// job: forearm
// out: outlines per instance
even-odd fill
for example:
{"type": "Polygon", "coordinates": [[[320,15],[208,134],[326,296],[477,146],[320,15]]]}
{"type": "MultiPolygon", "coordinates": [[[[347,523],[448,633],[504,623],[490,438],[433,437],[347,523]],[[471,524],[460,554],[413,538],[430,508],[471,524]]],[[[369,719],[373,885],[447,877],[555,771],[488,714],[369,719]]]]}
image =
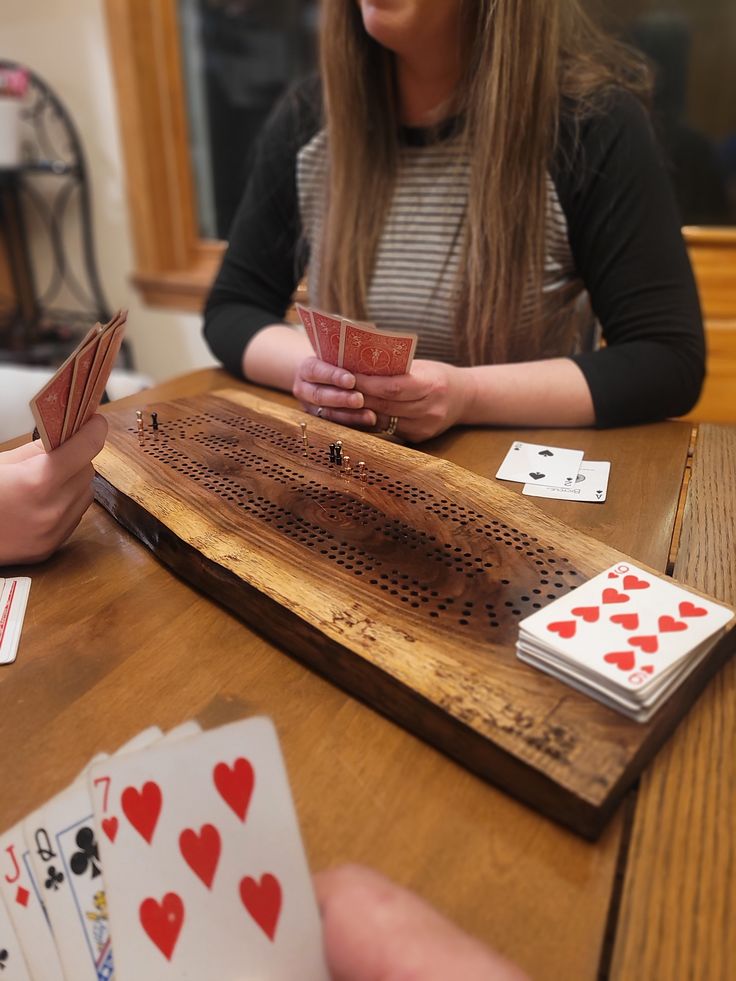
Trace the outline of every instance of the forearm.
{"type": "Polygon", "coordinates": [[[255,334],[248,344],[243,354],[242,369],[246,379],[255,383],[291,392],[296,371],[300,363],[314,354],[306,336],[296,329],[285,324],[273,324],[264,327],[255,334]]]}
{"type": "Polygon", "coordinates": [[[475,425],[543,426],[547,427],[586,426],[595,424],[595,415],[589,387],[581,370],[573,361],[565,358],[540,361],[495,365],[486,365],[460,369],[466,376],[468,397],[458,422],[475,425]]]}

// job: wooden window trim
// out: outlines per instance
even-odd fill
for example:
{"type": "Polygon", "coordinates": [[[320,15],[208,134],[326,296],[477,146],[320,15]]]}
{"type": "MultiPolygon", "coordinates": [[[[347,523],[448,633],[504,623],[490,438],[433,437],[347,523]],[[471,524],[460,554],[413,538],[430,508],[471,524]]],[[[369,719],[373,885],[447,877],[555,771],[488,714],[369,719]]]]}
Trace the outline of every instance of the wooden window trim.
{"type": "MultiPolygon", "coordinates": [[[[106,0],[109,42],[116,85],[136,260],[133,282],[148,305],[183,310],[200,310],[218,267],[224,247],[222,242],[201,239],[198,234],[194,185],[188,144],[188,130],[176,0],[106,0]]],[[[696,274],[706,319],[736,319],[736,228],[687,227],[684,232],[696,274]]]]}

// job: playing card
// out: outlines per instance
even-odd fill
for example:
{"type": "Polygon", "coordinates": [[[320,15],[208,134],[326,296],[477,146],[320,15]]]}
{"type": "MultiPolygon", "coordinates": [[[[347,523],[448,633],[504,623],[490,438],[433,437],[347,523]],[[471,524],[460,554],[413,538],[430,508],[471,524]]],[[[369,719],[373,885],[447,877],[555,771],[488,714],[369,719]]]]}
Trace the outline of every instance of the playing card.
{"type": "Polygon", "coordinates": [[[73,428],[82,400],[98,346],[99,336],[99,331],[85,346],[80,349],[73,362],[73,370],[69,396],[66,408],[60,443],[62,443],[73,434],[73,428]]]}
{"type": "Polygon", "coordinates": [[[320,359],[336,366],[340,365],[341,334],[342,323],[340,318],[317,310],[312,310],[312,315],[316,340],[316,346],[320,353],[320,359]]]}
{"type": "Polygon", "coordinates": [[[0,580],[0,664],[12,663],[16,657],[21,635],[25,612],[31,584],[31,579],[27,577],[14,577],[0,580]]]}
{"type": "Polygon", "coordinates": [[[584,456],[582,451],[516,441],[511,446],[496,474],[497,479],[528,483],[561,486],[573,486],[584,456]]]}
{"type": "Polygon", "coordinates": [[[101,329],[97,323],[85,336],[80,343],[31,401],[30,406],[41,440],[47,453],[61,444],[67,407],[70,396],[76,359],[79,354],[101,329]]]}
{"type": "Polygon", "coordinates": [[[92,768],[90,778],[105,876],[118,981],[195,978],[325,981],[329,977],[324,963],[319,917],[277,737],[270,719],[256,718],[238,722],[168,745],[160,743],[147,751],[108,760],[92,768]]]}
{"type": "Polygon", "coordinates": [[[296,302],[295,306],[308,338],[316,356],[321,359],[321,355],[316,331],[311,310],[296,302]]]}
{"type": "Polygon", "coordinates": [[[522,494],[534,497],[597,503],[603,503],[606,499],[607,489],[610,471],[610,462],[583,460],[577,475],[572,483],[557,487],[525,483],[522,494]]]}
{"type": "Polygon", "coordinates": [[[592,679],[620,691],[649,690],[656,677],[669,671],[687,654],[696,654],[706,641],[714,642],[734,615],[731,609],[692,593],[676,583],[663,579],[629,564],[620,564],[607,570],[520,622],[519,645],[541,646],[558,666],[571,667],[579,677],[592,679]]]}
{"type": "Polygon", "coordinates": [[[692,660],[688,658],[681,661],[679,665],[659,677],[662,682],[656,690],[650,691],[649,687],[643,690],[625,693],[607,684],[604,679],[585,676],[576,673],[568,667],[561,668],[555,659],[535,648],[517,648],[517,655],[519,659],[539,669],[591,697],[639,722],[646,722],[657,711],[661,704],[697,666],[712,646],[712,641],[701,644],[692,654],[692,660]]]}
{"type": "Polygon", "coordinates": [[[51,929],[44,910],[41,891],[32,870],[29,852],[24,842],[22,821],[0,836],[0,893],[15,930],[32,981],[65,981],[56,949],[51,929]]]}
{"type": "Polygon", "coordinates": [[[411,366],[417,341],[417,335],[410,333],[392,333],[380,331],[372,325],[359,324],[343,318],[342,366],[351,372],[369,375],[394,376],[407,373],[411,366]]]}
{"type": "Polygon", "coordinates": [[[73,432],[77,432],[94,414],[97,410],[122,343],[128,311],[120,311],[104,331],[99,340],[92,368],[90,372],[84,394],[74,425],[73,432]]]}
{"type": "MultiPolygon", "coordinates": [[[[43,883],[45,908],[56,941],[57,951],[66,977],[81,981],[113,977],[113,961],[104,884],[90,794],[87,782],[87,766],[72,784],[26,818],[23,823],[24,835],[37,881],[43,883]]],[[[140,751],[161,739],[164,733],[157,727],[149,727],[118,749],[117,754],[140,751]]],[[[92,761],[91,766],[107,758],[103,753],[92,761]]]]}
{"type": "Polygon", "coordinates": [[[16,935],[15,930],[1,895],[0,896],[0,970],[3,981],[30,981],[30,977],[20,943],[16,935]]]}
{"type": "Polygon", "coordinates": [[[60,445],[67,405],[71,388],[74,365],[73,360],[64,363],[57,372],[31,401],[30,406],[40,437],[47,452],[60,445]]]}

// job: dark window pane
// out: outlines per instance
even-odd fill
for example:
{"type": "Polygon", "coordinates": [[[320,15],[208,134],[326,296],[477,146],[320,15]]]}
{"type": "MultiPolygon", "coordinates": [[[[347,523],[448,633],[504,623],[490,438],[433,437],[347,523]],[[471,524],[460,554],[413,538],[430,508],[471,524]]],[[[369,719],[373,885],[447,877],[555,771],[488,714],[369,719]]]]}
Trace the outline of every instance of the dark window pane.
{"type": "Polygon", "coordinates": [[[291,83],[316,68],[317,0],[179,0],[179,9],[193,160],[197,190],[200,233],[205,237],[226,238],[250,168],[256,136],[276,101],[291,83]]]}
{"type": "Polygon", "coordinates": [[[590,0],[590,6],[603,22],[623,38],[646,55],[655,73],[654,114],[657,131],[668,161],[683,224],[723,225],[736,223],[736,0],[590,0]]]}

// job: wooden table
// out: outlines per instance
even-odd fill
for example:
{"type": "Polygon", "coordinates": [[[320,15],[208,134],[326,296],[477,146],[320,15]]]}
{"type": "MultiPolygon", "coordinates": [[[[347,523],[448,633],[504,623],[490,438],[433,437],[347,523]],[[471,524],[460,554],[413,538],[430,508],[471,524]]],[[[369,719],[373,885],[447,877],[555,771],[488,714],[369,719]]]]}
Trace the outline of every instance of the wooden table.
{"type": "MultiPolygon", "coordinates": [[[[3,710],[1,762],[6,788],[0,803],[0,827],[5,828],[67,783],[96,751],[111,750],[140,729],[155,722],[165,729],[195,715],[206,727],[259,711],[272,715],[279,730],[312,868],[319,869],[348,859],[371,864],[422,894],[456,921],[523,965],[535,978],[700,977],[699,964],[725,970],[727,941],[736,947],[729,913],[734,907],[733,868],[736,856],[732,835],[736,771],[733,743],[733,664],[715,680],[596,843],[587,843],[496,790],[299,664],[221,608],[182,583],[95,504],[65,548],[48,562],[31,570],[33,585],[17,663],[0,671],[3,710]],[[679,906],[668,902],[668,889],[674,890],[679,906]]],[[[602,506],[540,500],[542,509],[662,571],[668,567],[692,432],[683,422],[613,431],[456,430],[426,445],[426,450],[491,478],[513,437],[580,447],[588,458],[613,461],[608,501],[602,506]]],[[[722,494],[734,484],[712,482],[726,464],[736,470],[735,433],[703,427],[685,513],[677,572],[695,585],[733,603],[736,589],[733,506],[729,518],[722,494]]],[[[222,372],[211,369],[160,386],[144,397],[151,402],[237,384],[222,372]]],[[[244,386],[259,395],[289,402],[288,397],[244,386]]],[[[133,410],[146,404],[138,397],[127,400],[133,410]]]]}

